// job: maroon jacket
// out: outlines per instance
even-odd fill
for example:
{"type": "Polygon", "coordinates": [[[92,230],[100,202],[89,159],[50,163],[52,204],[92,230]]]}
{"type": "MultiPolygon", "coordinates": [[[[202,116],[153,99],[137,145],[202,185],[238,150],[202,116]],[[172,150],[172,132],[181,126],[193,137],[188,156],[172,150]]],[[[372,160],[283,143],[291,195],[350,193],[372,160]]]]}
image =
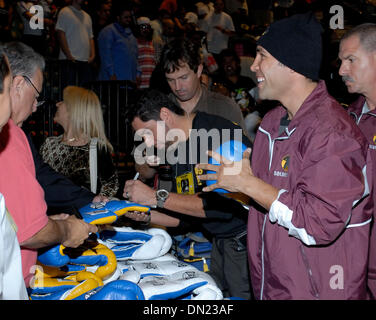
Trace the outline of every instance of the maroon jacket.
{"type": "MultiPolygon", "coordinates": [[[[360,96],[354,103],[350,105],[348,110],[350,114],[354,119],[361,130],[365,136],[368,142],[369,146],[369,151],[371,155],[372,162],[376,167],[376,110],[371,111],[363,113],[363,107],[366,100],[364,96],[360,96]]],[[[367,283],[371,299],[376,299],[376,230],[374,226],[371,229],[371,233],[369,251],[369,255],[368,276],[367,283]]],[[[376,199],[376,189],[374,184],[372,188],[373,199],[376,199]]],[[[376,181],[376,171],[374,168],[373,173],[373,185],[376,181]]],[[[376,213],[374,210],[373,215],[374,222],[376,217],[376,213]]]]}
{"type": "Polygon", "coordinates": [[[256,299],[366,299],[366,275],[368,259],[368,244],[373,205],[372,198],[368,196],[369,169],[371,162],[367,156],[367,143],[362,133],[345,111],[327,92],[325,84],[322,80],[300,108],[283,133],[279,134],[280,119],[286,115],[286,110],[282,107],[275,108],[264,117],[256,137],[252,155],[252,167],[255,175],[280,190],[278,199],[274,201],[269,212],[259,211],[255,208],[250,209],[248,220],[248,247],[251,277],[256,299]]]}

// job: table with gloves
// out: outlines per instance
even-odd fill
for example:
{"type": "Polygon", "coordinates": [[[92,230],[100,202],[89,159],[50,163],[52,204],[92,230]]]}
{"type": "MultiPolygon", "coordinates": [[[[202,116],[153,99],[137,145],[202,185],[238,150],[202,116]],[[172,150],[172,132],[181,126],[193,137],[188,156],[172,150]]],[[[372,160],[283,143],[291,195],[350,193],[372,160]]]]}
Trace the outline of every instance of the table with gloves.
{"type": "MultiPolygon", "coordinates": [[[[178,245],[172,250],[174,240],[164,229],[155,227],[140,230],[129,227],[112,227],[99,228],[100,232],[91,235],[84,245],[75,250],[59,245],[47,248],[38,254],[38,265],[29,292],[30,300],[187,300],[223,300],[223,294],[207,271],[210,253],[209,242],[193,241],[194,237],[181,239],[178,245]],[[189,257],[194,257],[194,251],[199,252],[201,247],[203,252],[209,253],[206,261],[205,254],[191,261],[202,262],[201,267],[189,262],[189,257]]],[[[79,213],[86,222],[98,225],[110,225],[127,212],[132,211],[149,212],[151,208],[124,200],[113,200],[106,203],[90,204],[80,209],[79,213]]]]}

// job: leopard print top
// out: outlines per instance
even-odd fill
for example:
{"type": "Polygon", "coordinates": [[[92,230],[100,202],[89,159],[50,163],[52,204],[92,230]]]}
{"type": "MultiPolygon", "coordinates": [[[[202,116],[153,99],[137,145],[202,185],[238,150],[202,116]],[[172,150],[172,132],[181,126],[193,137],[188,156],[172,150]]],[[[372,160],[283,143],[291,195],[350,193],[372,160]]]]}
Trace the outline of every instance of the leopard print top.
{"type": "MultiPolygon", "coordinates": [[[[40,148],[40,152],[43,159],[47,163],[56,171],[64,175],[77,185],[84,187],[90,190],[90,179],[89,156],[89,144],[82,146],[70,146],[62,143],[62,135],[47,138],[40,148]]],[[[107,197],[111,197],[115,196],[119,188],[118,174],[113,162],[110,153],[103,150],[98,150],[97,154],[98,172],[97,193],[107,197]]]]}

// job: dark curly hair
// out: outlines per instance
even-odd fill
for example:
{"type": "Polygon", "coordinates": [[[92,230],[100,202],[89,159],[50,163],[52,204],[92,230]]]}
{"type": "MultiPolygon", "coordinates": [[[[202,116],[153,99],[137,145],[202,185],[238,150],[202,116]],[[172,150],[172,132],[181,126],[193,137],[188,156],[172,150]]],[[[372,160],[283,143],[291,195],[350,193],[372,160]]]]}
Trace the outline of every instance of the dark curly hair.
{"type": "Polygon", "coordinates": [[[175,38],[166,44],[163,49],[160,60],[160,63],[165,73],[171,73],[181,68],[182,63],[187,63],[190,68],[196,73],[200,64],[202,64],[202,56],[201,47],[194,42],[186,38],[175,38]]]}
{"type": "Polygon", "coordinates": [[[185,111],[171,100],[169,98],[166,94],[154,89],[145,89],[138,92],[138,96],[135,100],[136,102],[128,106],[126,117],[128,122],[130,123],[137,117],[146,122],[150,120],[160,120],[160,111],[163,106],[178,115],[184,115],[185,111]]]}

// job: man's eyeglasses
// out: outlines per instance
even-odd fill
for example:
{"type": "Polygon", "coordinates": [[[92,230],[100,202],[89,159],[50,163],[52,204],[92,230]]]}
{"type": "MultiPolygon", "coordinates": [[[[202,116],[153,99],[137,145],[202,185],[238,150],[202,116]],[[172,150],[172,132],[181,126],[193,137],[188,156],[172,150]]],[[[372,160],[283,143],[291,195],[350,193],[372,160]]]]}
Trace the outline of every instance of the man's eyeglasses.
{"type": "Polygon", "coordinates": [[[29,77],[24,75],[23,77],[35,90],[37,94],[37,98],[36,96],[37,102],[37,107],[38,107],[44,104],[45,102],[45,100],[41,97],[41,93],[39,91],[35,86],[29,77]]]}
{"type": "Polygon", "coordinates": [[[139,27],[141,29],[151,29],[151,26],[148,24],[140,24],[139,27]]]}

